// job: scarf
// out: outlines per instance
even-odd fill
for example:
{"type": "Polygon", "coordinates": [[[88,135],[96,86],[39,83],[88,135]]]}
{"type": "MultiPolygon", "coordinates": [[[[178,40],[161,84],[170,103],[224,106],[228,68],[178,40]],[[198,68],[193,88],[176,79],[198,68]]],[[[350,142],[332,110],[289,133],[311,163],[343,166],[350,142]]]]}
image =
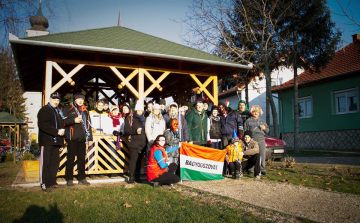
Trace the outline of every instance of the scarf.
{"type": "Polygon", "coordinates": [[[119,125],[120,125],[120,120],[121,116],[120,112],[117,116],[115,116],[110,113],[109,112],[109,116],[112,120],[113,127],[115,127],[119,125]]]}

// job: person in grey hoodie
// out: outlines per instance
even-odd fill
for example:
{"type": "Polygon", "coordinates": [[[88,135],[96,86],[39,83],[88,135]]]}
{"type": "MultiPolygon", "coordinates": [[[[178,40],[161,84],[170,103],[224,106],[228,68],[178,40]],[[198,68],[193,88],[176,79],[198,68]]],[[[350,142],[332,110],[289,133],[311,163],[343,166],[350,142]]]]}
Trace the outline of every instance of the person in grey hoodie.
{"type": "Polygon", "coordinates": [[[259,143],[260,157],[261,158],[260,165],[260,170],[262,175],[266,175],[265,161],[266,151],[265,134],[270,132],[267,123],[262,119],[258,117],[263,114],[262,108],[258,105],[253,105],[250,110],[252,117],[247,119],[244,125],[244,131],[248,130],[252,132],[252,139],[259,143]]]}

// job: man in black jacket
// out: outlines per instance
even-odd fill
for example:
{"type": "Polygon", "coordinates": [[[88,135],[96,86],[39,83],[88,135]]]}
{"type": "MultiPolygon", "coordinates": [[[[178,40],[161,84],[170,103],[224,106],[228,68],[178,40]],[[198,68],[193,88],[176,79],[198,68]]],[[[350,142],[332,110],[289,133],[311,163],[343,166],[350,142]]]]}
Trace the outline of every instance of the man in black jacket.
{"type": "Polygon", "coordinates": [[[59,153],[63,148],[64,143],[63,134],[64,136],[63,121],[64,117],[58,107],[60,100],[60,94],[57,92],[50,94],[49,103],[40,109],[37,115],[38,120],[39,134],[39,144],[41,148],[40,163],[40,185],[43,191],[50,191],[57,186],[56,180],[56,176],[58,171],[60,158],[59,153]]]}
{"type": "Polygon", "coordinates": [[[80,93],[76,93],[73,97],[74,101],[69,105],[65,106],[63,110],[65,118],[64,122],[65,124],[65,138],[68,144],[67,149],[68,149],[66,166],[65,175],[68,186],[73,186],[73,172],[75,156],[77,156],[77,162],[78,178],[79,184],[86,185],[91,185],[85,178],[85,163],[86,145],[91,143],[92,139],[91,122],[89,114],[84,104],[85,96],[80,93]]]}

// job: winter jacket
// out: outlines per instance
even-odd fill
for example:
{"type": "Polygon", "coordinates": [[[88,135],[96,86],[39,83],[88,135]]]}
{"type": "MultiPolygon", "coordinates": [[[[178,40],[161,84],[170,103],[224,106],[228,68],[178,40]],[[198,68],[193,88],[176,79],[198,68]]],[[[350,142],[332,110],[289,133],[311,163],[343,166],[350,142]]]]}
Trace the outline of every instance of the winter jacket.
{"type": "MultiPolygon", "coordinates": [[[[189,140],[189,133],[187,121],[184,116],[177,114],[174,118],[178,120],[178,128],[181,134],[180,135],[180,141],[183,142],[188,142],[189,140]],[[180,120],[179,118],[180,116],[180,120]]],[[[169,114],[168,113],[163,116],[163,117],[165,121],[166,125],[166,129],[170,128],[170,126],[168,125],[171,118],[169,114]]]]}
{"type": "Polygon", "coordinates": [[[240,141],[237,147],[233,144],[229,144],[225,149],[227,153],[226,156],[228,160],[228,162],[233,162],[237,161],[241,162],[243,157],[242,148],[240,141]]]}
{"type": "Polygon", "coordinates": [[[39,110],[38,115],[37,113],[39,132],[39,136],[38,140],[40,146],[49,146],[56,145],[63,146],[64,144],[64,140],[63,136],[59,136],[58,134],[58,130],[64,128],[63,120],[57,108],[49,107],[52,105],[48,104],[47,104],[39,110]]]}
{"type": "Polygon", "coordinates": [[[161,119],[158,119],[155,115],[151,113],[146,119],[145,126],[145,131],[148,142],[152,143],[156,138],[159,135],[163,135],[165,130],[166,124],[165,126],[165,121],[161,115],[161,119]]]}
{"type": "Polygon", "coordinates": [[[88,112],[85,107],[84,105],[83,107],[83,111],[79,111],[79,109],[74,107],[75,102],[69,105],[65,106],[63,110],[63,113],[65,117],[64,121],[65,125],[65,139],[68,141],[86,142],[87,140],[87,135],[88,137],[88,141],[92,141],[91,120],[88,112]],[[80,123],[75,123],[75,118],[79,116],[78,113],[82,116],[83,121],[80,123]]]}
{"type": "Polygon", "coordinates": [[[261,118],[255,119],[252,117],[246,120],[248,121],[245,122],[244,129],[245,131],[248,130],[252,131],[252,139],[253,139],[258,142],[261,141],[265,140],[265,133],[269,133],[269,128],[266,122],[262,119],[261,118]],[[261,130],[260,126],[263,125],[266,127],[265,131],[261,130]]]}
{"type": "Polygon", "coordinates": [[[247,110],[246,110],[243,112],[237,111],[241,117],[243,121],[244,124],[245,122],[248,118],[252,117],[251,113],[247,110]]]}
{"type": "Polygon", "coordinates": [[[232,136],[234,129],[238,135],[240,130],[241,132],[243,129],[243,122],[241,117],[238,112],[235,111],[230,108],[229,107],[229,111],[227,115],[226,116],[222,115],[221,116],[221,132],[222,136],[232,136]]]}
{"type": "Polygon", "coordinates": [[[95,129],[96,129],[96,133],[103,133],[107,130],[103,130],[108,127],[106,121],[107,123],[108,115],[104,111],[100,112],[98,112],[95,110],[90,110],[89,113],[92,125],[91,123],[91,127],[95,129]]]}
{"type": "Polygon", "coordinates": [[[163,147],[156,145],[154,145],[151,149],[149,155],[147,166],[147,177],[148,181],[152,181],[160,176],[164,173],[168,171],[167,166],[168,168],[167,157],[167,153],[170,153],[175,151],[179,149],[179,145],[169,148],[164,149],[163,147]]]}
{"type": "Polygon", "coordinates": [[[211,116],[210,116],[208,120],[208,140],[213,140],[214,138],[216,142],[217,139],[221,139],[221,123],[220,116],[215,116],[217,117],[211,116]]]}
{"type": "Polygon", "coordinates": [[[145,147],[146,143],[145,129],[140,120],[140,119],[131,114],[126,117],[125,122],[124,131],[126,138],[125,136],[125,141],[129,149],[136,150],[140,153],[143,148],[145,147]],[[141,128],[141,134],[138,134],[137,131],[138,128],[141,128]]]}
{"type": "MultiPolygon", "coordinates": [[[[165,129],[164,135],[166,139],[167,145],[168,148],[176,146],[178,146],[180,141],[178,131],[177,131],[174,133],[171,129],[167,129],[166,131],[165,129]]],[[[168,154],[168,157],[179,157],[179,150],[177,150],[168,154]]]]}
{"type": "Polygon", "coordinates": [[[241,140],[241,144],[243,152],[244,152],[243,161],[247,161],[249,157],[254,155],[258,153],[259,153],[259,146],[257,142],[255,140],[251,139],[251,141],[247,144],[245,141],[241,140]]]}
{"type": "Polygon", "coordinates": [[[186,119],[188,127],[189,137],[189,141],[193,141],[195,143],[193,144],[203,145],[207,143],[207,132],[208,130],[207,125],[207,121],[208,117],[206,113],[199,114],[197,110],[195,108],[193,111],[189,112],[189,113],[186,117],[186,119]]]}

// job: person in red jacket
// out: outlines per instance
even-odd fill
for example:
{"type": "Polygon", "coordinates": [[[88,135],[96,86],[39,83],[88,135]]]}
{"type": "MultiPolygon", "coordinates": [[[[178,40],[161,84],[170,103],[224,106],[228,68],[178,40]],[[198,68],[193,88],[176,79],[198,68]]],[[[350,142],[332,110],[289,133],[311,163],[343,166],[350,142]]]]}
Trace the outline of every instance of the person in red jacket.
{"type": "Polygon", "coordinates": [[[179,182],[180,180],[179,176],[175,175],[176,168],[178,164],[174,163],[169,164],[167,158],[167,153],[170,153],[180,148],[181,144],[175,146],[170,148],[165,149],[166,141],[166,137],[163,135],[158,135],[153,144],[149,155],[147,167],[147,178],[149,182],[154,181],[154,187],[157,187],[162,184],[173,184],[179,182]]]}

